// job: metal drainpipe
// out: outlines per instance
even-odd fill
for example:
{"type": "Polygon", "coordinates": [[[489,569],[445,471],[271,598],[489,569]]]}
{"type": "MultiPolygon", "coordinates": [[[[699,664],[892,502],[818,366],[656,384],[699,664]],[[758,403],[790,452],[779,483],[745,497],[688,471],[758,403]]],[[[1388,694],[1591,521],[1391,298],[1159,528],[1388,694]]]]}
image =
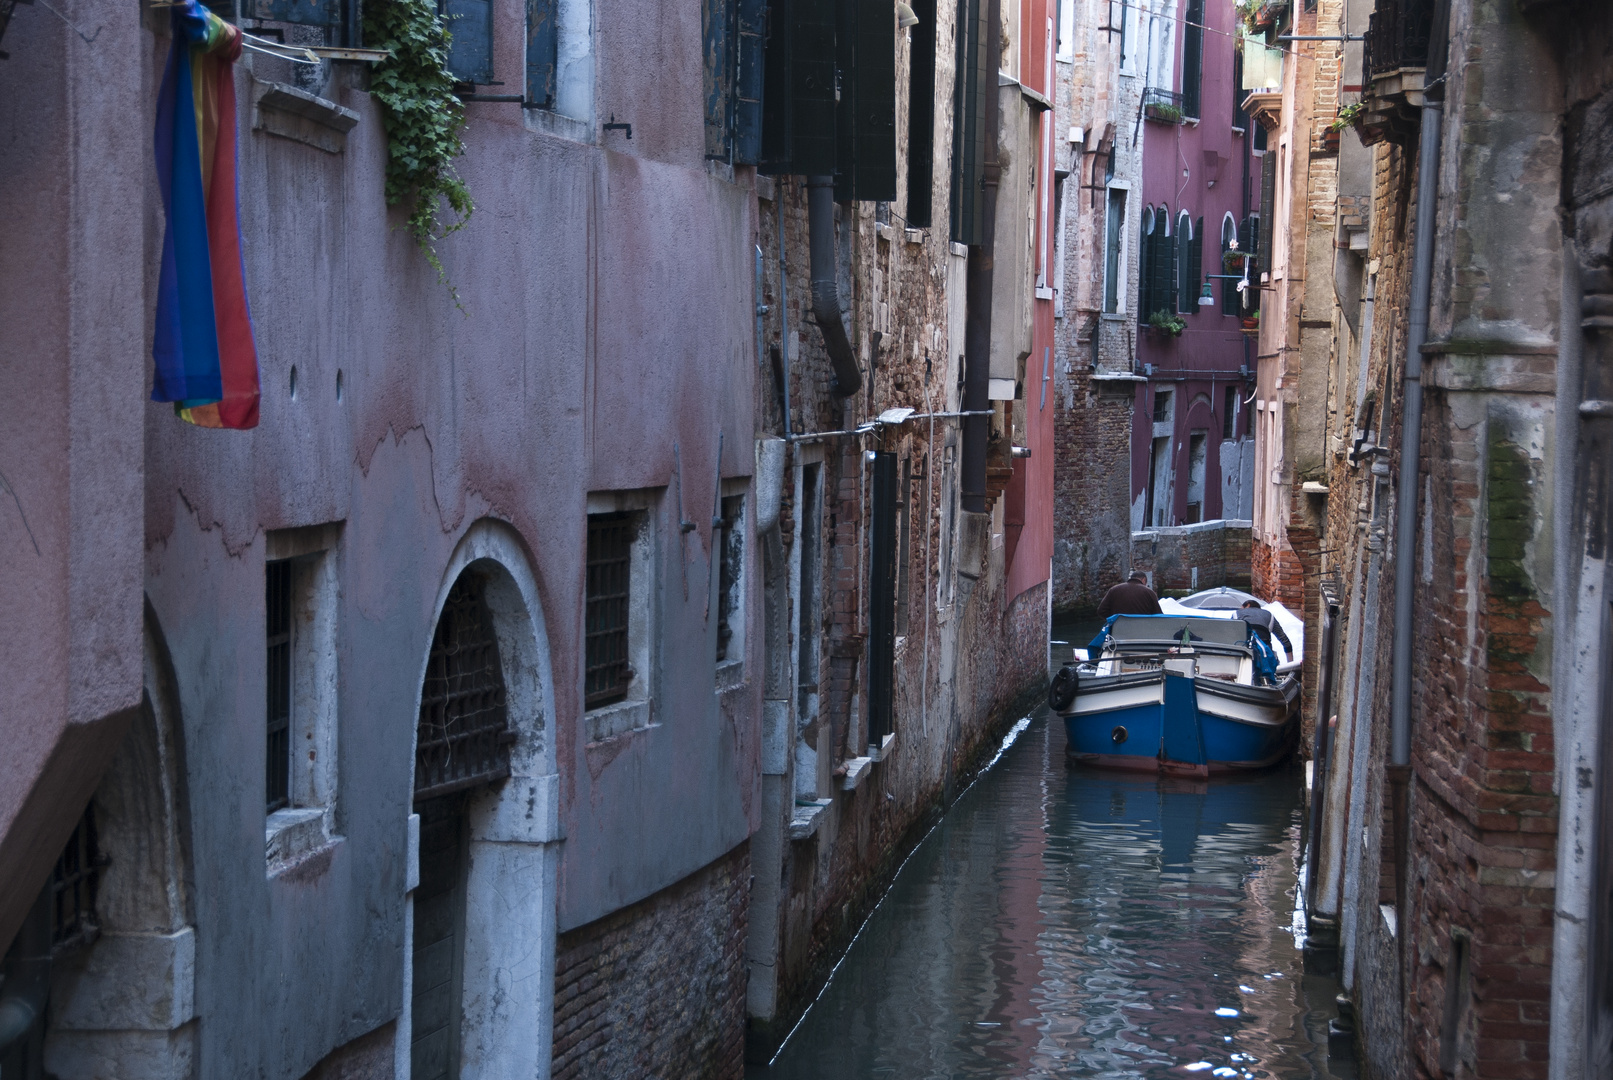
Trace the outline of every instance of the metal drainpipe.
{"type": "Polygon", "coordinates": [[[4,990],[0,994],[0,1068],[10,1068],[4,1063],[19,1041],[37,1037],[37,1029],[43,1015],[50,982],[51,962],[51,886],[47,884],[32,907],[3,962],[4,990]]]}
{"type": "Polygon", "coordinates": [[[1413,262],[1403,382],[1403,401],[1393,560],[1395,568],[1394,626],[1391,678],[1391,753],[1387,776],[1392,788],[1392,817],[1396,863],[1397,912],[1404,918],[1405,904],[1410,748],[1414,578],[1414,556],[1418,523],[1418,492],[1423,395],[1421,349],[1426,339],[1429,316],[1443,105],[1425,96],[1422,112],[1413,262]]]}
{"type": "Polygon", "coordinates": [[[832,176],[817,175],[807,177],[811,287],[813,315],[822,334],[835,376],[832,391],[835,397],[844,398],[856,393],[861,385],[861,375],[844,324],[838,291],[835,251],[836,246],[832,176]]]}
{"type": "MultiPolygon", "coordinates": [[[[969,247],[966,276],[965,372],[962,410],[967,413],[990,411],[989,382],[994,265],[995,216],[1000,173],[998,150],[1000,118],[998,76],[1001,52],[1000,32],[1001,18],[1000,0],[988,0],[986,22],[988,29],[984,49],[988,62],[986,94],[980,244],[969,247]]],[[[965,512],[984,513],[986,508],[986,455],[991,416],[971,415],[963,419],[960,471],[960,506],[965,512]]]]}

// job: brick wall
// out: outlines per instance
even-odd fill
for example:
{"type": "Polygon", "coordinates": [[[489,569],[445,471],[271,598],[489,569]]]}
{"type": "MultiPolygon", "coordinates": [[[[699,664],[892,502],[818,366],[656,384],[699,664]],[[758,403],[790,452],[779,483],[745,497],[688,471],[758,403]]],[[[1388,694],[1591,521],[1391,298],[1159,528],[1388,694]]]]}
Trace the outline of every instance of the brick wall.
{"type": "Polygon", "coordinates": [[[1203,525],[1150,530],[1131,534],[1131,568],[1153,574],[1153,586],[1157,592],[1183,593],[1226,585],[1244,590],[1250,588],[1250,530],[1247,525],[1233,526],[1221,522],[1203,525]]]}
{"type": "Polygon", "coordinates": [[[701,1078],[736,1080],[742,1076],[745,1015],[745,944],[750,867],[748,842],[687,878],[638,903],[561,935],[557,941],[553,1073],[554,1080],[679,1080],[701,1078]]]}
{"type": "Polygon", "coordinates": [[[1130,446],[1135,384],[1129,381],[1108,382],[1091,378],[1089,345],[1062,341],[1058,347],[1064,359],[1056,395],[1055,434],[1055,482],[1054,609],[1061,614],[1095,610],[1106,589],[1124,577],[1127,567],[1130,526],[1130,446]]]}

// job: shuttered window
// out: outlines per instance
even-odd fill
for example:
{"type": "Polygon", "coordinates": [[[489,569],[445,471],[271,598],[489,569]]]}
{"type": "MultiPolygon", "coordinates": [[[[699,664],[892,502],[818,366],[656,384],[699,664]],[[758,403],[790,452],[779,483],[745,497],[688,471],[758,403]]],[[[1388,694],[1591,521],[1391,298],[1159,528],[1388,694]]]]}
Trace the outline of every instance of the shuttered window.
{"type": "Polygon", "coordinates": [[[1189,0],[1186,9],[1183,37],[1182,79],[1180,91],[1182,98],[1182,109],[1185,116],[1197,118],[1201,116],[1201,93],[1205,8],[1204,0],[1189,0]]]}
{"type": "Polygon", "coordinates": [[[1142,213],[1139,237],[1139,286],[1138,319],[1139,323],[1146,323],[1152,311],[1153,294],[1152,289],[1155,248],[1153,236],[1156,223],[1156,215],[1152,206],[1145,206],[1142,213]]]}
{"type": "Polygon", "coordinates": [[[872,471],[872,515],[870,541],[869,678],[868,742],[876,747],[893,729],[898,503],[897,456],[889,451],[875,454],[872,471]]]}
{"type": "Polygon", "coordinates": [[[983,188],[986,80],[996,78],[997,63],[986,55],[984,42],[987,38],[986,5],[980,0],[958,0],[957,29],[955,33],[955,65],[953,147],[951,189],[951,241],[965,244],[979,244],[983,222],[983,188]]]}
{"type": "Polygon", "coordinates": [[[1191,222],[1184,212],[1178,220],[1178,232],[1176,244],[1178,253],[1177,277],[1178,281],[1178,312],[1196,313],[1198,309],[1198,297],[1202,280],[1202,241],[1203,217],[1198,218],[1196,222],[1191,222]]]}
{"type": "Polygon", "coordinates": [[[933,217],[936,37],[936,0],[913,0],[912,6],[919,22],[908,30],[910,46],[906,221],[908,227],[923,228],[931,226],[933,217]]]}
{"type": "Polygon", "coordinates": [[[1113,313],[1120,311],[1120,299],[1122,295],[1122,266],[1121,261],[1126,194],[1124,189],[1110,188],[1107,194],[1104,312],[1113,313]]]}

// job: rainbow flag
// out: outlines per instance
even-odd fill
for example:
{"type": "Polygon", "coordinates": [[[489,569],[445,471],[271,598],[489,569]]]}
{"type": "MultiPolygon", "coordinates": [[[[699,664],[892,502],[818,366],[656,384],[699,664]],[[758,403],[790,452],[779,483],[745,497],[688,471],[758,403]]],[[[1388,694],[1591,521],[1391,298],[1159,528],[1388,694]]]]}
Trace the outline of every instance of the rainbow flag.
{"type": "Polygon", "coordinates": [[[241,32],[193,0],[172,8],[173,42],[159,95],[154,144],[158,177],[166,214],[153,349],[155,372],[152,400],[174,403],[177,415],[198,426],[244,429],[257,426],[259,401],[258,367],[244,277],[237,194],[237,121],[233,66],[241,51],[241,32]]]}

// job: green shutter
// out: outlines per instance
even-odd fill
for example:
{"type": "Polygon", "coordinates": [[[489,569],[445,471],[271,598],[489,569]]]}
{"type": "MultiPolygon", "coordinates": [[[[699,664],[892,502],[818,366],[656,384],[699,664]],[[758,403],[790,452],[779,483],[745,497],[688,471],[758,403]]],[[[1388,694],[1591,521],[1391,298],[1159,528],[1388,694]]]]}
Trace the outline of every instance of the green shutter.
{"type": "Polygon", "coordinates": [[[1152,267],[1154,260],[1154,238],[1152,233],[1147,231],[1146,224],[1149,209],[1145,207],[1140,223],[1138,251],[1138,279],[1139,285],[1137,314],[1139,323],[1146,323],[1151,314],[1152,290],[1152,267]]]}
{"type": "Polygon", "coordinates": [[[1186,310],[1192,312],[1199,311],[1199,296],[1203,280],[1203,268],[1202,261],[1204,218],[1201,216],[1195,220],[1193,234],[1190,244],[1188,290],[1186,301],[1186,310]]]}

